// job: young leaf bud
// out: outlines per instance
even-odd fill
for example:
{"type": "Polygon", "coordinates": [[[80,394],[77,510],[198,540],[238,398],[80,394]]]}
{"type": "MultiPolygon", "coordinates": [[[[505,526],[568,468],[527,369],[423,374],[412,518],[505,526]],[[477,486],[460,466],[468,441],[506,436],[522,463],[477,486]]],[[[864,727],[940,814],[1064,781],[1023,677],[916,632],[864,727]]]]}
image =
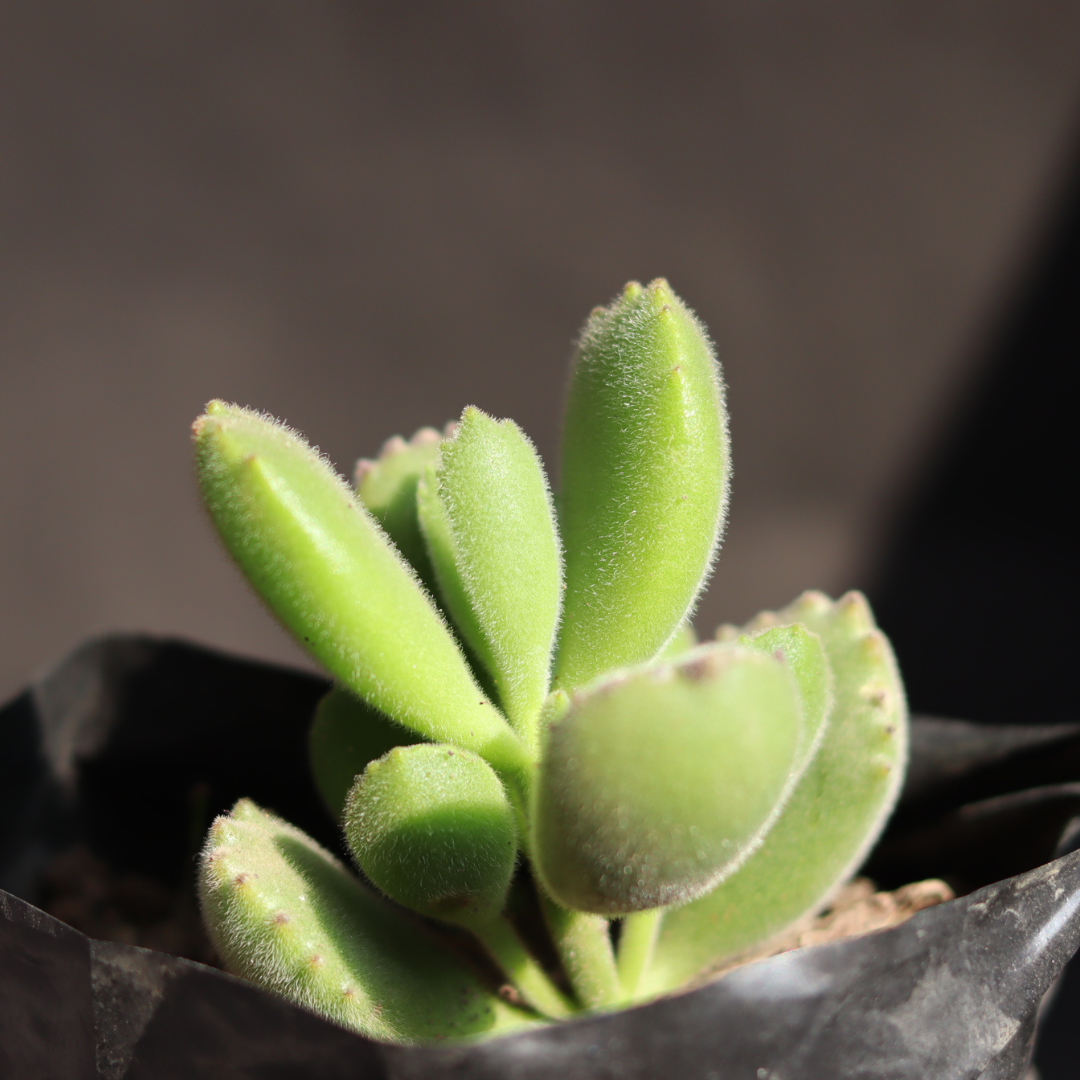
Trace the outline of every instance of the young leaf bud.
{"type": "Polygon", "coordinates": [[[552,650],[561,602],[561,559],[551,497],[539,456],[523,432],[510,420],[497,421],[472,406],[465,410],[455,436],[442,444],[441,457],[432,482],[426,481],[422,513],[430,529],[433,509],[443,529],[443,542],[433,535],[432,552],[439,584],[455,622],[494,680],[504,710],[516,729],[531,736],[548,688],[552,650]],[[429,495],[438,498],[439,508],[431,508],[429,495]]]}
{"type": "Polygon", "coordinates": [[[345,834],[354,858],[367,877],[391,899],[422,914],[466,925],[485,925],[498,915],[506,899],[517,855],[515,812],[497,775],[480,757],[448,745],[420,744],[396,749],[370,763],[349,794],[344,816],[345,834]]]}
{"type": "MultiPolygon", "coordinates": [[[[376,460],[362,459],[356,465],[354,480],[358,497],[387,533],[398,549],[428,587],[433,588],[434,576],[419,524],[416,503],[416,492],[419,478],[426,466],[436,461],[443,434],[433,428],[428,427],[418,430],[408,442],[398,436],[387,440],[376,460]]],[[[447,425],[447,438],[454,425],[447,425]]]]}
{"type": "Polygon", "coordinates": [[[503,718],[477,686],[451,634],[410,570],[383,532],[330,465],[290,429],[251,410],[213,401],[194,427],[198,469],[206,504],[230,552],[278,617],[341,682],[373,706],[424,737],[454,742],[482,754],[509,775],[524,776],[526,753],[503,718]]]}
{"type": "Polygon", "coordinates": [[[784,661],[740,646],[711,644],[698,647],[675,664],[660,664],[621,673],[576,695],[567,714],[550,726],[535,793],[533,849],[543,880],[555,898],[568,907],[600,914],[617,915],[691,900],[731,874],[761,841],[789,793],[803,735],[798,691],[784,661]]]}
{"type": "Polygon", "coordinates": [[[727,496],[729,457],[723,390],[715,358],[703,327],[662,279],[644,288],[633,282],[609,308],[595,310],[583,332],[571,382],[564,438],[560,514],[565,556],[566,593],[555,684],[572,690],[614,668],[651,661],[675,633],[692,606],[708,572],[718,544],[727,496]]]}
{"type": "Polygon", "coordinates": [[[415,743],[419,739],[414,733],[394,722],[342,687],[334,687],[320,700],[313,718],[308,739],[310,766],[319,791],[334,817],[340,819],[350,788],[369,763],[397,746],[415,743]]]}

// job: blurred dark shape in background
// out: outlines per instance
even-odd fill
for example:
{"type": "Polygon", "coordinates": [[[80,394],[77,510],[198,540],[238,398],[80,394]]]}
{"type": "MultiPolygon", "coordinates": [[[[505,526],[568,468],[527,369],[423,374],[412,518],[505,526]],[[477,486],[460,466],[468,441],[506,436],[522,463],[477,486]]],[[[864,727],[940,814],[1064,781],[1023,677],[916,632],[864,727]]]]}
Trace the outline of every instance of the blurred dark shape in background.
{"type": "Polygon", "coordinates": [[[994,333],[975,383],[891,533],[894,539],[870,598],[897,651],[913,711],[991,722],[1038,723],[1080,720],[1077,691],[1080,644],[1080,547],[1076,523],[1080,493],[1080,428],[1076,372],[1080,362],[1080,155],[1032,270],[994,333]]]}
{"type": "MultiPolygon", "coordinates": [[[[1025,266],[1080,115],[1080,7],[1074,0],[866,3],[862,0],[695,0],[662,9],[649,2],[312,0],[296,5],[253,0],[45,0],[0,6],[0,699],[93,632],[132,629],[179,634],[253,655],[304,663],[222,555],[198,506],[191,475],[187,426],[210,396],[265,408],[302,428],[344,471],[390,436],[456,416],[468,402],[520,421],[550,463],[557,457],[559,407],[573,336],[588,311],[630,279],[665,275],[714,331],[730,385],[736,469],[730,533],[699,619],[702,630],[787,601],[808,585],[834,592],[868,583],[896,499],[963,398],[987,335],[1025,266]]],[[[883,591],[920,703],[967,714],[969,699],[919,689],[941,655],[937,637],[914,634],[883,591]]],[[[1002,499],[1000,520],[1016,521],[1038,480],[1026,475],[1002,499]]],[[[1047,554],[1029,588],[1057,587],[1047,554]]],[[[996,449],[1001,468],[1018,468],[1027,451],[996,449]]],[[[937,593],[926,622],[946,634],[937,593]]],[[[1022,665],[1001,652],[998,663],[1022,682],[1022,665]]]]}
{"type": "MultiPolygon", "coordinates": [[[[1077,389],[1071,379],[1080,359],[1080,148],[1077,144],[1071,175],[1043,230],[1042,240],[1010,303],[989,330],[982,361],[944,434],[930,447],[894,517],[877,581],[869,593],[880,623],[893,640],[913,711],[1004,724],[1077,722],[1077,657],[1080,650],[1080,581],[1076,520],[1080,489],[1077,389]]],[[[1080,1048],[1076,1018],[1080,1012],[1080,959],[1071,961],[1045,1014],[1035,1059],[1042,1080],[1063,1080],[1077,1076],[1080,1048]]]]}

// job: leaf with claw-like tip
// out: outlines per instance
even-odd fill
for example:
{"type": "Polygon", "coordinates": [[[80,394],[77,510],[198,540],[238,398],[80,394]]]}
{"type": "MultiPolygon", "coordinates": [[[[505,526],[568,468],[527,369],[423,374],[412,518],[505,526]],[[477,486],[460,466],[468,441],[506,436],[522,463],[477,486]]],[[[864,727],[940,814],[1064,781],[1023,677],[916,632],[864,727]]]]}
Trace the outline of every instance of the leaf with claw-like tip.
{"type": "Polygon", "coordinates": [[[417,742],[418,736],[385,716],[342,687],[334,687],[319,702],[309,731],[308,742],[311,769],[321,796],[335,818],[340,819],[350,788],[369,763],[395,747],[417,742]]]}
{"type": "Polygon", "coordinates": [[[454,437],[444,442],[433,480],[426,480],[421,512],[432,540],[431,551],[438,581],[451,615],[493,679],[504,711],[517,730],[531,739],[535,732],[537,716],[548,691],[552,651],[561,603],[561,558],[550,493],[538,454],[523,432],[511,420],[495,420],[472,406],[465,410],[454,437]]]}
{"type": "Polygon", "coordinates": [[[729,456],[723,393],[718,367],[703,327],[662,279],[644,288],[633,282],[609,308],[596,309],[584,329],[572,377],[564,436],[560,515],[565,563],[564,617],[555,669],[557,686],[572,690],[613,669],[650,661],[662,650],[691,609],[707,575],[719,541],[727,496],[729,456]]]}
{"type": "Polygon", "coordinates": [[[197,463],[205,501],[225,542],[247,576],[282,621],[330,671],[336,679],[391,718],[427,738],[455,743],[479,753],[523,786],[528,754],[503,718],[478,687],[452,635],[410,569],[371,516],[328,463],[290,429],[251,410],[213,401],[195,425],[197,463]]]}
{"type": "Polygon", "coordinates": [[[532,853],[549,892],[565,906],[599,914],[618,915],[687,901],[714,887],[752,852],[776,817],[791,786],[802,735],[802,718],[798,692],[785,662],[742,646],[709,643],[678,660],[618,673],[574,696],[568,713],[550,726],[535,791],[532,853]]]}
{"type": "MultiPolygon", "coordinates": [[[[782,659],[794,678],[801,700],[803,720],[802,738],[791,769],[791,784],[795,784],[809,765],[823,740],[833,705],[833,677],[821,638],[801,625],[795,624],[742,635],[736,639],[739,645],[782,659]]],[[[651,961],[659,931],[666,913],[661,909],[631,915],[623,923],[618,962],[625,992],[631,999],[637,994],[641,977],[651,961]]]]}
{"type": "Polygon", "coordinates": [[[505,904],[518,852],[515,812],[497,775],[481,757],[447,745],[420,744],[396,748],[370,763],[350,791],[344,815],[345,834],[354,858],[367,877],[393,900],[424,915],[469,924],[493,919],[505,904]]]}
{"type": "Polygon", "coordinates": [[[384,529],[430,590],[434,588],[434,574],[420,528],[417,511],[417,484],[426,466],[437,461],[441,439],[450,436],[455,425],[449,424],[444,435],[432,427],[420,428],[407,443],[400,435],[386,440],[377,459],[360,459],[355,466],[354,481],[358,497],[384,529]]]}
{"type": "MultiPolygon", "coordinates": [[[[803,915],[820,907],[860,864],[885,823],[899,793],[907,754],[907,712],[902,685],[888,641],[876,626],[862,594],[850,593],[837,602],[811,591],[780,612],[761,615],[745,629],[752,634],[783,624],[800,623],[821,637],[834,675],[834,705],[820,746],[763,844],[738,871],[706,896],[666,914],[651,964],[640,984],[638,997],[647,997],[676,988],[730,956],[777,933],[803,915]]],[[[721,636],[736,639],[741,631],[722,627],[721,636]]]]}
{"type": "Polygon", "coordinates": [[[229,970],[337,1023],[376,1040],[408,1044],[509,1032],[535,1023],[528,1015],[506,1003],[421,922],[371,891],[304,833],[244,799],[228,815],[215,820],[200,862],[200,896],[206,925],[229,970]]]}

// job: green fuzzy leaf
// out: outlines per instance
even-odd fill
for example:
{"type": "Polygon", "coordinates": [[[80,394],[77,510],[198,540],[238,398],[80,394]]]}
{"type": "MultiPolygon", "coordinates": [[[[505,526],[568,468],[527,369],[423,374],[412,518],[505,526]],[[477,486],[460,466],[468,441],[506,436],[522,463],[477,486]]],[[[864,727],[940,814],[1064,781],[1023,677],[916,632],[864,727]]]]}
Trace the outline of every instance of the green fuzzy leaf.
{"type": "Polygon", "coordinates": [[[370,764],[350,792],[344,816],[346,836],[354,858],[367,877],[393,900],[416,912],[470,928],[513,984],[522,1000],[551,1018],[569,1016],[573,1006],[552,983],[529,952],[509,921],[501,917],[516,863],[517,849],[516,813],[496,773],[480,757],[450,746],[425,744],[396,748],[370,764]]]}
{"type": "Polygon", "coordinates": [[[452,528],[443,503],[439,496],[439,486],[436,465],[432,464],[427,467],[420,479],[417,491],[418,516],[431,562],[433,566],[440,599],[466,649],[471,647],[471,642],[481,640],[483,633],[462,576],[461,560],[457,552],[452,528]]]}
{"type": "Polygon", "coordinates": [[[616,966],[609,921],[604,917],[563,908],[546,896],[541,895],[544,919],[561,961],[562,967],[578,998],[586,1008],[592,1010],[613,1008],[620,1004],[623,996],[616,966]]]}
{"type": "Polygon", "coordinates": [[[377,460],[361,459],[356,465],[354,480],[358,497],[379,523],[428,588],[434,588],[434,575],[419,524],[416,502],[417,484],[426,466],[437,461],[442,436],[435,428],[420,428],[407,443],[398,435],[386,441],[377,460]]]}
{"type": "Polygon", "coordinates": [[[615,915],[687,901],[712,888],[751,854],[777,815],[791,786],[803,728],[798,692],[785,662],[741,646],[711,644],[697,648],[678,662],[622,672],[574,696],[568,713],[550,726],[535,792],[533,852],[541,877],[554,897],[565,906],[600,914],[615,915]]]}
{"type": "Polygon", "coordinates": [[[803,734],[793,773],[800,776],[820,747],[834,703],[833,675],[822,638],[799,623],[767,629],[738,637],[737,644],[783,660],[794,678],[800,695],[804,725],[803,734]]]}
{"type": "Polygon", "coordinates": [[[503,1001],[437,938],[432,930],[372,892],[301,831],[243,799],[229,816],[218,818],[211,830],[200,866],[200,896],[206,925],[229,970],[337,1023],[372,1038],[399,1044],[474,1038],[534,1026],[529,1016],[503,1001]]]}
{"type": "Polygon", "coordinates": [[[436,537],[432,547],[436,569],[451,614],[466,640],[493,677],[503,709],[518,731],[532,735],[548,689],[552,651],[561,603],[561,559],[552,503],[540,459],[529,440],[511,420],[496,421],[474,407],[465,409],[455,437],[443,443],[433,492],[429,481],[424,494],[423,511],[428,530],[436,537]],[[430,506],[436,494],[439,508],[430,506]]]}
{"type": "Polygon", "coordinates": [[[350,788],[369,763],[395,747],[416,742],[417,736],[342,688],[334,687],[319,702],[309,733],[309,755],[312,772],[321,795],[335,819],[340,819],[350,788]]]}
{"type": "Polygon", "coordinates": [[[483,759],[458,748],[442,745],[420,744],[396,748],[369,764],[349,794],[344,816],[345,834],[354,857],[364,874],[392,900],[425,915],[474,926],[488,922],[501,912],[515,867],[517,848],[515,812],[497,775],[483,759]]]}
{"type": "Polygon", "coordinates": [[[613,669],[649,661],[661,651],[690,611],[708,573],[720,537],[728,488],[728,437],[719,370],[703,327],[662,279],[644,288],[633,282],[609,308],[595,310],[583,332],[570,390],[564,439],[560,516],[564,547],[566,586],[563,622],[556,665],[556,685],[572,690],[613,669]]]}
{"type": "Polygon", "coordinates": [[[907,753],[907,711],[900,678],[886,637],[876,628],[863,596],[852,592],[836,603],[819,593],[808,593],[783,611],[762,615],[747,628],[752,634],[776,625],[800,622],[822,638],[834,676],[834,705],[820,746],[763,844],[738,871],[709,894],[666,915],[651,965],[641,984],[641,997],[677,988],[727,958],[774,935],[804,915],[821,907],[861,864],[892,810],[902,781],[907,753]]]}
{"type": "Polygon", "coordinates": [[[526,752],[498,711],[480,691],[452,635],[400,554],[330,465],[289,428],[249,410],[213,401],[195,426],[197,464],[206,504],[225,542],[247,576],[282,621],[343,685],[395,720],[428,739],[451,742],[484,755],[494,765],[521,780],[527,769],[526,752]]]}

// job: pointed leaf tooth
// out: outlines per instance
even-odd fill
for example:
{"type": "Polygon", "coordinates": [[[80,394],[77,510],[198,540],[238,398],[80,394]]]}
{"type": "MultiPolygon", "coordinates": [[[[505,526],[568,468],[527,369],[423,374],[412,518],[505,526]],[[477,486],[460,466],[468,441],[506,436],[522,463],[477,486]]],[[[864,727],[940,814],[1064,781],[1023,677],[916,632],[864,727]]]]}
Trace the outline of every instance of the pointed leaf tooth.
{"type": "Polygon", "coordinates": [[[873,630],[875,626],[873,615],[865,596],[859,591],[849,591],[836,602],[837,613],[846,628],[851,632],[873,630]]]}
{"type": "Polygon", "coordinates": [[[783,610],[783,615],[790,617],[801,617],[807,615],[827,616],[836,607],[836,602],[832,601],[826,594],[818,590],[806,590],[795,601],[783,610]]]}
{"type": "Polygon", "coordinates": [[[385,440],[380,450],[379,458],[385,462],[388,459],[393,458],[406,451],[409,445],[403,437],[399,435],[395,435],[385,440]]]}
{"type": "Polygon", "coordinates": [[[583,333],[571,383],[563,448],[563,475],[560,511],[566,562],[565,614],[556,666],[556,682],[567,689],[584,684],[612,668],[641,663],[655,657],[693,606],[717,549],[727,496],[728,444],[720,374],[704,329],[663,280],[643,288],[633,282],[610,307],[593,313],[583,333]]]}
{"type": "Polygon", "coordinates": [[[451,633],[392,544],[329,464],[290,429],[251,410],[214,402],[194,426],[197,460],[205,501],[227,547],[275,613],[338,680],[382,712],[425,737],[454,742],[484,755],[497,767],[523,776],[528,757],[507,724],[478,688],[451,633]]]}
{"type": "Polygon", "coordinates": [[[754,634],[783,625],[783,620],[776,612],[764,611],[758,614],[742,629],[741,633],[754,634]]]}

